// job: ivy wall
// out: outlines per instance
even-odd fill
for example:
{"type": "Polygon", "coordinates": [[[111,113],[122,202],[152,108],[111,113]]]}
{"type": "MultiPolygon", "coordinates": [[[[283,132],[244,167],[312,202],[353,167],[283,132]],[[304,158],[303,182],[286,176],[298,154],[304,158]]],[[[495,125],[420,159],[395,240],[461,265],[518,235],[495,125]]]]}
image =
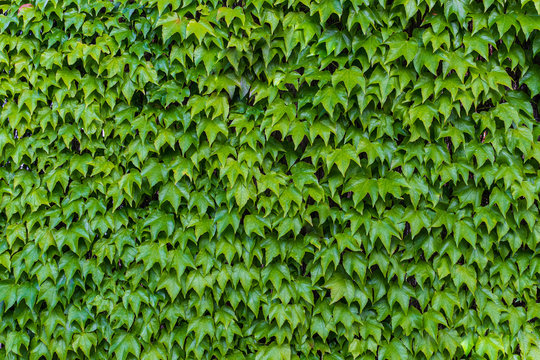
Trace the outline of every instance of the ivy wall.
{"type": "Polygon", "coordinates": [[[0,229],[0,359],[229,359],[233,360],[470,359],[540,359],[540,117],[540,0],[330,0],[164,1],[36,0],[29,4],[19,1],[0,1],[0,229]]]}

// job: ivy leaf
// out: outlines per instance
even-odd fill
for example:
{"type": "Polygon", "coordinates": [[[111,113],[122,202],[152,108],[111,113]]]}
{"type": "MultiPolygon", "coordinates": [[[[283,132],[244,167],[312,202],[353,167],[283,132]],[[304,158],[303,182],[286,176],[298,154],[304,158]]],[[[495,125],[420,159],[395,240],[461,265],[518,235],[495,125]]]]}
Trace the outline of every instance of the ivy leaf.
{"type": "Polygon", "coordinates": [[[281,345],[274,344],[269,346],[264,347],[259,351],[258,351],[256,357],[255,355],[255,360],[268,360],[272,359],[281,360],[291,360],[291,351],[290,346],[285,344],[281,345]]]}
{"type": "Polygon", "coordinates": [[[327,86],[318,91],[313,100],[315,105],[322,103],[325,109],[332,118],[337,104],[342,104],[346,110],[348,103],[347,93],[343,87],[335,87],[327,86]]]}
{"type": "Polygon", "coordinates": [[[402,56],[404,57],[407,63],[409,63],[417,56],[419,48],[418,44],[413,41],[400,40],[402,41],[391,42],[389,45],[389,49],[387,57],[385,63],[393,62],[397,59],[402,56]]]}
{"type": "Polygon", "coordinates": [[[178,33],[182,39],[186,38],[188,36],[187,31],[187,21],[176,13],[167,13],[164,17],[160,18],[156,24],[156,26],[162,26],[162,33],[163,41],[165,42],[175,34],[178,33]]]}
{"type": "Polygon", "coordinates": [[[109,352],[109,354],[114,353],[116,357],[122,360],[125,360],[129,354],[131,354],[138,358],[140,357],[140,345],[133,335],[125,332],[120,332],[114,336],[109,352]]]}
{"type": "Polygon", "coordinates": [[[523,84],[527,85],[530,91],[532,96],[537,96],[540,92],[540,83],[538,80],[540,77],[540,66],[536,65],[532,65],[528,70],[523,76],[521,79],[520,83],[523,84]]]}
{"type": "Polygon", "coordinates": [[[463,266],[457,265],[454,269],[453,274],[453,278],[455,285],[459,288],[464,282],[473,294],[476,290],[476,281],[477,275],[475,271],[472,267],[468,266],[463,266]]]}
{"type": "Polygon", "coordinates": [[[451,14],[455,14],[459,22],[463,23],[465,20],[469,11],[470,0],[450,0],[444,3],[444,13],[446,18],[449,19],[451,14]]]}
{"type": "Polygon", "coordinates": [[[504,356],[505,350],[502,344],[502,340],[495,335],[491,334],[487,336],[480,336],[476,344],[475,349],[476,353],[480,356],[487,354],[490,360],[498,359],[499,350],[504,356]]]}
{"type": "Polygon", "coordinates": [[[403,354],[407,354],[407,350],[403,344],[399,340],[395,339],[394,339],[387,344],[384,344],[381,348],[381,356],[388,359],[393,360],[402,359],[403,354]]]}
{"type": "Polygon", "coordinates": [[[6,340],[6,351],[14,353],[20,356],[22,356],[21,347],[28,348],[29,342],[30,344],[30,339],[28,335],[24,332],[19,332],[13,331],[8,334],[6,340]]]}
{"type": "Polygon", "coordinates": [[[343,11],[342,5],[339,0],[324,0],[312,8],[310,15],[313,15],[316,10],[318,12],[321,20],[321,23],[325,23],[332,14],[336,14],[340,17],[343,11]]]}
{"type": "Polygon", "coordinates": [[[200,43],[204,37],[208,34],[214,35],[214,31],[210,23],[209,23],[205,21],[200,21],[198,22],[194,20],[190,20],[186,28],[186,36],[189,36],[191,34],[195,34],[200,43]]]}
{"type": "Polygon", "coordinates": [[[324,287],[330,289],[331,297],[331,304],[335,303],[342,298],[346,299],[349,304],[355,299],[356,290],[353,282],[342,275],[336,273],[327,281],[324,287]]]}
{"type": "Polygon", "coordinates": [[[73,348],[76,352],[79,349],[81,349],[84,355],[88,357],[93,346],[97,346],[97,337],[95,333],[83,333],[74,335],[73,348]]]}
{"type": "Polygon", "coordinates": [[[364,91],[366,87],[366,81],[363,73],[361,69],[355,66],[349,67],[351,68],[337,70],[332,76],[332,86],[335,88],[338,83],[343,82],[347,91],[347,94],[350,95],[351,91],[356,87],[354,86],[359,86],[364,91]]]}
{"type": "Polygon", "coordinates": [[[173,1],[167,0],[158,0],[157,3],[158,10],[159,14],[162,14],[167,7],[169,5],[170,5],[172,10],[174,11],[180,7],[181,1],[179,0],[171,0],[173,1]]]}

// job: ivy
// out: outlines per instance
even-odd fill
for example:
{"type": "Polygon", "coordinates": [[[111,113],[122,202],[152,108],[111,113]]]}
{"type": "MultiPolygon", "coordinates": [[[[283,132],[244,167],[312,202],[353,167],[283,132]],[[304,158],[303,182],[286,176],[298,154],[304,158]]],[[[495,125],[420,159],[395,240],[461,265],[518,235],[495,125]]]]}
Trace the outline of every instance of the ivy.
{"type": "Polygon", "coordinates": [[[540,2],[536,0],[506,1],[438,0],[289,0],[197,1],[21,0],[0,2],[0,359],[142,359],[350,360],[357,359],[540,359],[540,57],[540,2]]]}

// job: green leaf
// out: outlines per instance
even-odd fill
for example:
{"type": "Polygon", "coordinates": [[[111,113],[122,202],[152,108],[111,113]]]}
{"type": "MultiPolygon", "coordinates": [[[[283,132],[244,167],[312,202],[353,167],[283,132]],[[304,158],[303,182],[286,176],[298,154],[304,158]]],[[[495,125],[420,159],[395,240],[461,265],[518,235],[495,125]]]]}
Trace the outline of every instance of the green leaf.
{"type": "Polygon", "coordinates": [[[356,295],[356,288],[353,282],[345,277],[344,275],[338,274],[336,273],[327,281],[324,287],[330,289],[331,304],[335,303],[342,298],[346,299],[349,304],[355,299],[356,295]]]}
{"type": "Polygon", "coordinates": [[[468,0],[450,0],[444,3],[444,13],[446,18],[449,19],[451,14],[455,14],[459,22],[463,23],[465,20],[469,11],[469,7],[470,1],[468,0]]]}
{"type": "Polygon", "coordinates": [[[115,335],[112,341],[111,348],[110,346],[109,354],[114,353],[117,358],[123,360],[127,358],[128,354],[132,354],[137,358],[139,358],[141,349],[139,343],[133,335],[125,332],[120,332],[115,335]]]}
{"type": "Polygon", "coordinates": [[[503,346],[502,339],[501,339],[495,335],[490,334],[489,336],[481,336],[479,337],[475,347],[476,353],[481,356],[487,354],[489,359],[492,360],[497,359],[499,351],[504,355],[505,354],[505,350],[503,346]]]}
{"type": "Polygon", "coordinates": [[[402,41],[391,42],[389,45],[389,50],[386,58],[385,63],[389,63],[394,61],[400,57],[403,56],[408,64],[416,57],[418,53],[419,47],[417,43],[413,41],[409,41],[401,40],[402,41]]]}
{"type": "Polygon", "coordinates": [[[186,38],[188,36],[187,31],[187,21],[176,13],[168,13],[164,15],[164,17],[160,18],[156,24],[156,26],[162,26],[162,33],[163,41],[165,42],[175,34],[178,33],[182,39],[186,38]]]}
{"type": "Polygon", "coordinates": [[[257,353],[254,360],[268,360],[272,359],[279,360],[291,360],[291,351],[290,346],[285,344],[281,345],[274,344],[269,346],[262,347],[257,353]]]}
{"type": "Polygon", "coordinates": [[[366,81],[363,73],[361,69],[355,66],[350,67],[352,68],[337,70],[332,76],[332,86],[335,88],[338,83],[343,82],[347,91],[347,94],[350,95],[351,91],[356,87],[354,86],[359,86],[364,91],[366,87],[366,81]]]}
{"type": "Polygon", "coordinates": [[[198,22],[194,20],[190,20],[186,28],[186,36],[188,36],[192,34],[195,34],[200,43],[204,37],[208,34],[214,35],[215,37],[213,28],[210,23],[209,23],[205,21],[200,21],[198,22]]]}
{"type": "Polygon", "coordinates": [[[314,105],[323,104],[323,106],[332,118],[337,104],[342,104],[346,110],[348,103],[347,93],[343,87],[335,87],[327,86],[322,89],[318,91],[313,100],[314,105]]]}
{"type": "Polygon", "coordinates": [[[540,66],[536,65],[533,65],[523,76],[521,79],[520,83],[523,84],[527,85],[530,91],[532,96],[537,96],[540,92],[540,81],[537,80],[540,78],[540,66]]]}
{"type": "Polygon", "coordinates": [[[470,266],[463,266],[457,265],[453,271],[453,278],[455,285],[459,288],[462,284],[466,284],[470,291],[473,293],[476,291],[476,282],[477,274],[475,270],[470,266]]]}
{"type": "Polygon", "coordinates": [[[95,333],[82,333],[74,335],[74,338],[72,346],[75,351],[81,349],[84,355],[88,357],[90,356],[90,352],[93,346],[97,346],[97,337],[95,333]]]}

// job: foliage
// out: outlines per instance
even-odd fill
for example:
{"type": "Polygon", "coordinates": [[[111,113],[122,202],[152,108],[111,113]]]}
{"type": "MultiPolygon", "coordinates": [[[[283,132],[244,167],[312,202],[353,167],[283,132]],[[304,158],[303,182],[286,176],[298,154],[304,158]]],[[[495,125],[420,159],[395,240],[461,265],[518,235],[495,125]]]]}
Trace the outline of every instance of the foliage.
{"type": "Polygon", "coordinates": [[[491,0],[324,0],[166,1],[36,0],[29,6],[20,1],[0,1],[0,232],[0,359],[406,359],[540,359],[540,154],[538,104],[540,97],[540,2],[491,0]]]}

